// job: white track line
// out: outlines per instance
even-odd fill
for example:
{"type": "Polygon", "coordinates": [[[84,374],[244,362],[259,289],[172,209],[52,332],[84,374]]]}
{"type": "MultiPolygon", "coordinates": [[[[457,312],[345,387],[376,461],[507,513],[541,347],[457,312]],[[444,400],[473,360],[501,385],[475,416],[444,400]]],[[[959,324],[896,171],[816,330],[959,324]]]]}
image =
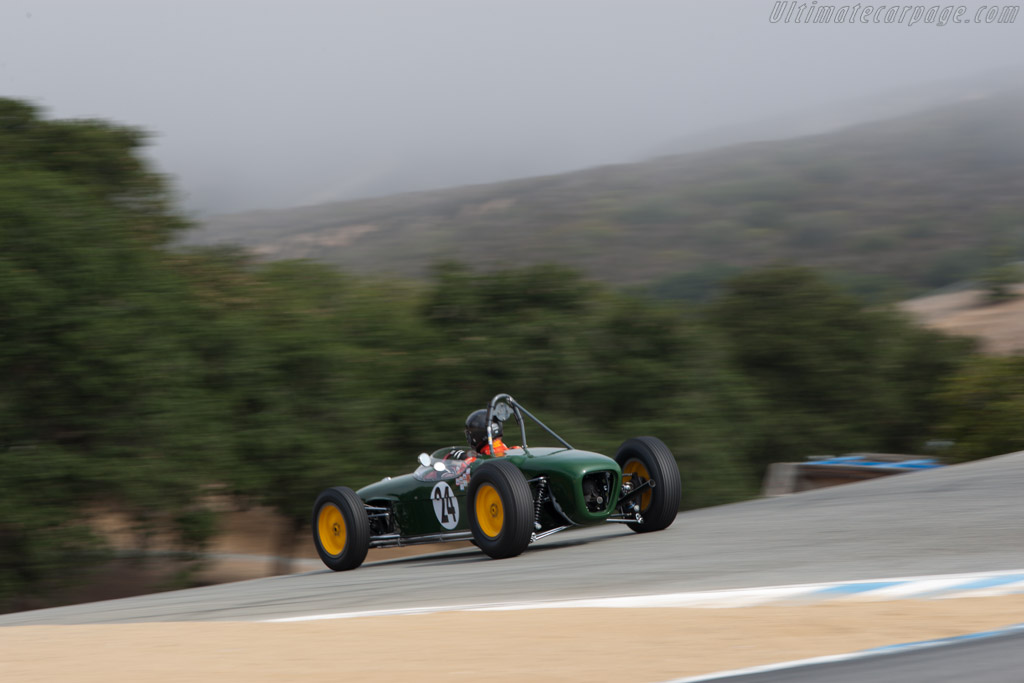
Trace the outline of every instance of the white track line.
{"type": "Polygon", "coordinates": [[[281,623],[379,616],[394,616],[459,611],[497,611],[581,608],[653,608],[676,607],[699,608],[729,608],[773,604],[810,604],[827,602],[874,601],[905,599],[930,599],[964,597],[984,597],[1024,592],[1024,570],[1006,570],[991,572],[850,581],[650,595],[608,597],[551,601],[534,601],[431,606],[307,615],[261,620],[272,623],[281,623]],[[997,585],[985,585],[969,588],[973,584],[995,580],[1006,576],[1006,581],[997,585]],[[1020,580],[1011,580],[1012,576],[1020,576],[1020,580]]]}

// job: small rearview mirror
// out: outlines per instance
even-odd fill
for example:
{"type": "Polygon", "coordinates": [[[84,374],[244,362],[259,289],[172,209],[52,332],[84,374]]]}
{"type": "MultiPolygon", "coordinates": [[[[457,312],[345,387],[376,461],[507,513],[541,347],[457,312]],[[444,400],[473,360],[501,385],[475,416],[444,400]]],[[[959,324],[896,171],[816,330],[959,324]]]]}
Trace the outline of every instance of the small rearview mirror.
{"type": "Polygon", "coordinates": [[[430,466],[431,461],[429,456],[426,452],[419,454],[418,458],[418,462],[423,466],[430,466]]]}
{"type": "Polygon", "coordinates": [[[433,464],[433,469],[436,471],[441,472],[446,470],[445,464],[439,461],[435,461],[433,464]]]}
{"type": "Polygon", "coordinates": [[[499,420],[503,422],[507,420],[513,413],[512,408],[506,403],[498,403],[494,408],[493,415],[499,420]]]}

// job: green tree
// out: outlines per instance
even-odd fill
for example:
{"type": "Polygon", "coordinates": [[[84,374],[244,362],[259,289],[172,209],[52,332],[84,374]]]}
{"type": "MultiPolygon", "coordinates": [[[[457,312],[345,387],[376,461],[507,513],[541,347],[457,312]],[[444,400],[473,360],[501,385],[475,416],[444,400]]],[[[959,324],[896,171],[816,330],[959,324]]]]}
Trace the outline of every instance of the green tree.
{"type": "Polygon", "coordinates": [[[148,161],[140,153],[148,137],[142,130],[97,120],[48,120],[41,117],[38,109],[23,101],[0,98],[0,162],[9,174],[23,170],[40,170],[60,176],[62,182],[73,186],[131,221],[134,238],[161,245],[190,225],[174,211],[173,196],[166,178],[151,169],[148,161]]]}
{"type": "Polygon", "coordinates": [[[946,379],[941,396],[946,412],[945,437],[954,441],[953,455],[961,460],[970,460],[1024,450],[1024,355],[1007,357],[976,357],[955,375],[946,379]]]}
{"type": "Polygon", "coordinates": [[[735,367],[755,386],[762,407],[752,429],[759,434],[758,444],[749,457],[762,472],[771,462],[804,458],[808,455],[867,450],[911,450],[920,446],[938,415],[934,395],[943,377],[952,373],[969,345],[918,329],[896,314],[864,310],[861,303],[831,286],[813,271],[790,267],[774,267],[739,276],[709,309],[709,321],[726,336],[735,367]]]}
{"type": "Polygon", "coordinates": [[[136,153],[142,138],[131,131],[91,122],[50,122],[39,119],[34,109],[20,102],[0,99],[0,378],[0,454],[5,508],[0,524],[4,560],[0,565],[0,600],[43,586],[47,580],[85,566],[96,546],[82,524],[95,504],[125,508],[137,521],[143,535],[161,518],[189,522],[202,468],[204,420],[194,363],[178,332],[188,327],[182,285],[158,248],[184,222],[166,210],[166,189],[136,153]]]}

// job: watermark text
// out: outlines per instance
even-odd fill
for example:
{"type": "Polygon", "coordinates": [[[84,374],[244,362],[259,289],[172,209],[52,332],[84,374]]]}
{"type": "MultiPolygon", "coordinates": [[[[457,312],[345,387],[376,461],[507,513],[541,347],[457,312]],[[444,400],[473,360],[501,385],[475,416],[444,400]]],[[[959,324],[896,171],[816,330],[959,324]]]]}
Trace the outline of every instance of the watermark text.
{"type": "Polygon", "coordinates": [[[823,4],[816,0],[809,2],[776,0],[769,16],[770,23],[839,24],[901,24],[909,27],[920,24],[943,26],[951,24],[1011,24],[1016,22],[1021,5],[982,5],[976,8],[970,8],[965,5],[879,5],[864,4],[840,5],[823,4]]]}

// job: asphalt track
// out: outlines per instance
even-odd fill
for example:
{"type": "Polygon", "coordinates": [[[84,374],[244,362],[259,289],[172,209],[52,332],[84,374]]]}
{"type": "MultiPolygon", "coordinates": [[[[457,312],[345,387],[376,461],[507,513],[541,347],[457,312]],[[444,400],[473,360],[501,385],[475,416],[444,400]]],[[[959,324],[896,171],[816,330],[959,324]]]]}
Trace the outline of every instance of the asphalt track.
{"type": "MultiPolygon", "coordinates": [[[[432,606],[651,594],[817,582],[1020,569],[1024,566],[1024,452],[962,465],[902,475],[779,498],[760,500],[685,513],[666,531],[638,536],[620,525],[568,532],[541,541],[515,559],[495,561],[472,549],[366,565],[352,572],[334,573],[326,570],[168,593],[0,616],[0,625],[262,620],[308,615],[432,606]]],[[[1018,673],[1023,663],[1019,639],[1007,639],[1008,655],[1018,673]]]]}
{"type": "Polygon", "coordinates": [[[566,532],[541,541],[516,558],[495,561],[472,549],[366,565],[354,571],[337,573],[326,570],[125,599],[0,616],[0,625],[164,621],[256,620],[313,614],[459,604],[650,594],[784,584],[1015,569],[1024,567],[1024,452],[971,463],[804,493],[684,513],[664,532],[637,535],[620,525],[566,532]]]}
{"type": "Polygon", "coordinates": [[[989,638],[960,641],[934,648],[916,649],[881,654],[869,658],[780,669],[766,672],[703,679],[710,683],[855,683],[870,681],[919,681],[931,683],[995,682],[1016,683],[1024,679],[1022,668],[1024,647],[1024,634],[1014,633],[989,638]]]}

